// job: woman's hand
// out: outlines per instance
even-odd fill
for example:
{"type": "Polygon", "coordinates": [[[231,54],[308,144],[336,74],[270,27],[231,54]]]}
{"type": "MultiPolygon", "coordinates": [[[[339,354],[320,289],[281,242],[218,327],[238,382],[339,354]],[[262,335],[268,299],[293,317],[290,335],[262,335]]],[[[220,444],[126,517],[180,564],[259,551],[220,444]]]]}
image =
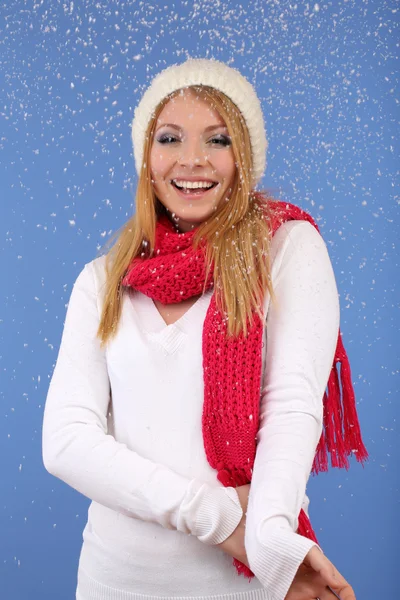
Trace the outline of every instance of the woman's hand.
{"type": "MultiPolygon", "coordinates": [[[[330,586],[334,592],[340,596],[341,600],[357,600],[354,591],[350,585],[335,567],[331,561],[325,556],[317,546],[315,546],[308,552],[302,564],[311,568],[323,578],[326,586],[330,586]]],[[[333,593],[328,591],[333,598],[333,593]]]]}
{"type": "Polygon", "coordinates": [[[321,600],[333,600],[338,597],[336,594],[340,595],[340,600],[356,600],[354,592],[352,588],[344,578],[337,570],[332,563],[321,551],[318,547],[314,546],[306,556],[302,564],[299,568],[284,600],[315,600],[317,597],[321,600]],[[333,591],[329,590],[329,585],[333,591]]]}
{"type": "Polygon", "coordinates": [[[245,526],[249,492],[250,490],[250,484],[237,487],[236,489],[240,502],[243,511],[243,515],[238,525],[232,534],[223,542],[216,545],[222,550],[229,555],[237,559],[244,564],[249,567],[247,556],[244,544],[245,526]]]}
{"type": "Polygon", "coordinates": [[[299,568],[286,595],[284,600],[315,600],[316,598],[320,598],[320,600],[333,600],[334,596],[328,589],[321,575],[303,563],[299,568]],[[330,596],[323,597],[324,592],[329,592],[330,596]]]}
{"type": "MultiPolygon", "coordinates": [[[[340,594],[340,600],[357,600],[352,588],[327,557],[321,551],[318,547],[314,546],[308,553],[298,570],[284,600],[314,600],[318,598],[322,600],[335,600],[340,594]],[[328,587],[332,588],[333,592],[328,587]]],[[[217,545],[220,549],[249,567],[244,541],[247,508],[250,489],[250,483],[236,488],[239,499],[243,512],[242,518],[235,530],[225,541],[217,545]]]]}

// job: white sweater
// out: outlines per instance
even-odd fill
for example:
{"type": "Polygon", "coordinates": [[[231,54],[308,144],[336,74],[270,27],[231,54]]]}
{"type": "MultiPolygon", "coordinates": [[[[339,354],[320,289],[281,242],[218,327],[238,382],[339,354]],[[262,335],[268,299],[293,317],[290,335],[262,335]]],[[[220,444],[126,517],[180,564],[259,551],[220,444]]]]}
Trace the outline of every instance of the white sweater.
{"type": "Polygon", "coordinates": [[[49,472],[91,499],[79,562],[76,600],[152,600],[156,599],[283,600],[299,566],[314,543],[296,533],[300,508],[308,509],[306,486],[322,429],[323,397],[334,358],[339,326],[339,299],[333,270],[324,240],[308,221],[290,221],[280,226],[271,244],[272,280],[278,305],[270,303],[266,293],[260,422],[257,450],[246,521],[245,545],[250,567],[256,576],[251,581],[237,574],[230,557],[215,545],[225,540],[239,524],[242,512],[235,488],[223,488],[206,459],[202,438],[201,421],[204,394],[201,345],[203,324],[213,290],[206,293],[175,323],[167,326],[150,298],[130,289],[124,296],[118,334],[104,351],[96,337],[105,279],[104,256],[87,263],[75,282],[69,302],[59,353],[46,400],[43,428],[43,462],[49,472]]]}

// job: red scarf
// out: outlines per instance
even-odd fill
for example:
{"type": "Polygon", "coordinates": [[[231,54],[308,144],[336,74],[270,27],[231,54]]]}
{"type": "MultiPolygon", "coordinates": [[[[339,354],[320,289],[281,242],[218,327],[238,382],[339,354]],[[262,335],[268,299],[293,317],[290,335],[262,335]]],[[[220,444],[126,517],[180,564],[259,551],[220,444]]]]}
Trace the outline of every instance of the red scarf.
{"type": "MultiPolygon", "coordinates": [[[[256,452],[256,437],[259,427],[260,383],[261,383],[263,322],[255,312],[253,324],[245,339],[242,332],[237,338],[225,339],[227,325],[216,305],[214,293],[204,321],[202,340],[204,396],[202,427],[205,452],[209,463],[217,472],[217,478],[225,486],[237,487],[251,482],[253,465],[256,452]],[[250,365],[249,356],[253,359],[250,365]]],[[[202,293],[205,274],[205,256],[200,245],[197,253],[191,248],[194,231],[183,233],[176,232],[172,223],[164,214],[157,220],[154,256],[150,258],[134,258],[122,282],[122,286],[129,286],[164,304],[173,304],[202,293]]],[[[353,452],[360,463],[369,457],[361,437],[348,358],[343,345],[339,328],[337,346],[329,379],[324,397],[323,431],[317,447],[312,470],[314,474],[328,470],[328,451],[331,457],[332,467],[349,468],[348,456],[353,452]],[[339,377],[338,365],[340,361],[341,365],[339,377]]],[[[319,231],[318,227],[309,214],[293,204],[267,200],[272,210],[272,236],[283,222],[294,219],[307,220],[319,231]]],[[[298,533],[318,543],[309,519],[301,508],[299,519],[298,533]]],[[[252,577],[253,573],[241,562],[234,558],[234,564],[239,574],[252,577]]],[[[205,290],[213,288],[213,267],[211,269],[205,290]]],[[[256,200],[261,203],[265,202],[260,192],[256,192],[256,200]]]]}

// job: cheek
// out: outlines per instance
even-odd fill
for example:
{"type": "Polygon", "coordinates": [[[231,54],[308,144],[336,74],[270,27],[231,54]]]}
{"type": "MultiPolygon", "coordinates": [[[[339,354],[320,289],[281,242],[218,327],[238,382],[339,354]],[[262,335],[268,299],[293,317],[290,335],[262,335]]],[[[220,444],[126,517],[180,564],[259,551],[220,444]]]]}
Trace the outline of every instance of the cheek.
{"type": "Polygon", "coordinates": [[[225,179],[231,179],[235,172],[236,168],[234,158],[233,156],[228,156],[224,155],[226,156],[221,156],[216,158],[214,162],[214,166],[223,177],[225,179]]]}
{"type": "Polygon", "coordinates": [[[151,171],[155,174],[161,175],[168,169],[171,162],[171,157],[165,152],[161,149],[153,149],[150,154],[150,165],[151,171]]]}

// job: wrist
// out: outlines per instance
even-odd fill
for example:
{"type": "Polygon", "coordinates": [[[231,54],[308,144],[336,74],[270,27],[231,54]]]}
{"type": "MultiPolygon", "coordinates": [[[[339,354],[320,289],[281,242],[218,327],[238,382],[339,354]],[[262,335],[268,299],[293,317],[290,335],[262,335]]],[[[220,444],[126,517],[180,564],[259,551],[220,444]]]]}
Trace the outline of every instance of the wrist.
{"type": "Polygon", "coordinates": [[[213,487],[209,486],[205,493],[196,515],[195,534],[201,542],[210,545],[216,545],[225,541],[235,530],[239,524],[243,516],[243,512],[239,498],[235,488],[231,487],[213,487]]]}

